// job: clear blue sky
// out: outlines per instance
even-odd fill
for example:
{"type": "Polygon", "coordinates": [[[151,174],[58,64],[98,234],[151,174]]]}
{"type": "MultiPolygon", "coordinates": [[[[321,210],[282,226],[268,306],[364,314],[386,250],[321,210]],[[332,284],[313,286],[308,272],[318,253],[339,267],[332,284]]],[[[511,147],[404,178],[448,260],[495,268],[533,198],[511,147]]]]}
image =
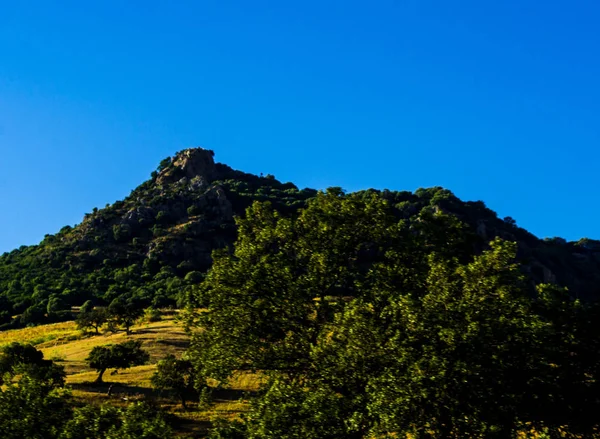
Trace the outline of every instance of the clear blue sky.
{"type": "Polygon", "coordinates": [[[415,0],[379,1],[121,1],[0,1],[0,252],[36,242],[67,224],[77,224],[91,208],[121,199],[146,178],[162,158],[189,146],[201,146],[215,150],[217,160],[250,173],[273,173],[278,179],[316,188],[341,186],[351,191],[370,187],[404,190],[441,185],[467,200],[482,200],[502,217],[509,215],[539,237],[551,236],[600,238],[598,176],[600,153],[600,1],[528,0],[478,1],[415,0]]]}

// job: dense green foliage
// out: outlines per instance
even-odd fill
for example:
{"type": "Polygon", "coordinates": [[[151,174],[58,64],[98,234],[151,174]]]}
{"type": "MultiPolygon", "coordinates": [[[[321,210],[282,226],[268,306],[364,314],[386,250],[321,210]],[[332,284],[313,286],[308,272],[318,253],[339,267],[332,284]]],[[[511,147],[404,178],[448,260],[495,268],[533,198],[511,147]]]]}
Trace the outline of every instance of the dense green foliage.
{"type": "MultiPolygon", "coordinates": [[[[152,386],[159,390],[167,390],[175,392],[181,402],[183,408],[187,408],[186,403],[190,398],[197,397],[198,393],[196,392],[195,381],[195,373],[192,364],[189,360],[181,359],[176,359],[174,355],[169,355],[157,364],[157,370],[151,378],[152,386]]],[[[205,384],[202,382],[198,386],[204,388],[205,384]]]]}
{"type": "Polygon", "coordinates": [[[196,329],[190,356],[199,374],[225,383],[238,370],[253,370],[265,375],[266,381],[245,420],[214,431],[213,437],[276,438],[333,438],[402,437],[512,437],[526,425],[556,433],[562,428],[590,436],[596,426],[598,376],[600,327],[595,306],[572,300],[561,288],[543,283],[534,287],[516,262],[517,244],[495,238],[481,255],[472,254],[473,236],[465,232],[465,224],[440,210],[422,211],[417,218],[398,219],[397,206],[377,192],[346,195],[336,189],[315,197],[296,217],[281,215],[269,205],[256,203],[249,208],[245,219],[238,220],[238,236],[233,253],[216,251],[213,266],[193,297],[188,324],[196,329]],[[207,311],[194,312],[196,304],[207,305],[207,311]]]}
{"type": "Polygon", "coordinates": [[[32,346],[13,343],[2,349],[0,360],[0,370],[4,385],[0,389],[0,437],[10,439],[86,439],[90,438],[99,439],[166,439],[172,437],[172,430],[166,420],[165,415],[144,403],[135,403],[123,408],[87,406],[74,406],[69,390],[64,387],[64,372],[62,367],[43,359],[43,354],[32,346]]]}
{"type": "Polygon", "coordinates": [[[169,439],[173,437],[171,428],[162,413],[143,403],[134,403],[123,409],[106,406],[101,407],[85,406],[73,409],[68,391],[62,388],[54,389],[47,386],[44,382],[24,376],[18,383],[0,391],[0,436],[7,439],[54,439],[169,439]]]}
{"type": "Polygon", "coordinates": [[[75,409],[72,417],[67,421],[58,439],[169,439],[173,437],[172,430],[167,421],[165,415],[145,403],[134,403],[123,409],[107,406],[93,406],[89,405],[75,409]]]}
{"type": "Polygon", "coordinates": [[[43,353],[30,345],[13,342],[3,347],[0,351],[0,384],[11,381],[15,375],[19,375],[24,373],[33,378],[45,381],[50,385],[55,386],[63,386],[65,377],[64,367],[56,364],[51,360],[44,359],[43,353]]]}
{"type": "Polygon", "coordinates": [[[69,418],[71,411],[68,392],[61,388],[57,389],[45,382],[24,375],[17,383],[12,383],[0,390],[0,437],[8,439],[21,439],[25,438],[38,439],[47,439],[60,437],[61,421],[69,418]]]}

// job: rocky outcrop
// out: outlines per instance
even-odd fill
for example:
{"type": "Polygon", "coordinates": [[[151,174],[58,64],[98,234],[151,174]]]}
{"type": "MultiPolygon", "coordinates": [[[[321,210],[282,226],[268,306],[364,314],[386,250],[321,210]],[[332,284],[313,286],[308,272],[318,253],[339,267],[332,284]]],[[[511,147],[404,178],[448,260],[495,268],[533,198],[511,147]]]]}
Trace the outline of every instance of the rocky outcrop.
{"type": "Polygon", "coordinates": [[[213,181],[215,174],[214,151],[201,148],[195,148],[193,149],[188,149],[177,155],[173,163],[174,166],[178,167],[184,171],[186,177],[191,178],[198,176],[204,177],[207,182],[213,181]]]}
{"type": "MultiPolygon", "coordinates": [[[[205,270],[209,268],[211,263],[211,254],[214,249],[224,247],[231,242],[235,232],[235,224],[233,218],[233,208],[231,202],[227,199],[225,191],[218,185],[211,185],[195,202],[194,206],[200,214],[187,216],[182,218],[166,230],[165,235],[152,241],[148,247],[147,258],[166,262],[174,260],[183,260],[192,262],[195,266],[205,270]]],[[[169,213],[173,214],[172,209],[169,213]]]]}
{"type": "Polygon", "coordinates": [[[162,170],[158,176],[157,181],[160,184],[176,181],[182,178],[193,179],[193,178],[200,179],[206,184],[211,182],[217,178],[217,172],[214,160],[214,151],[201,148],[190,148],[177,153],[173,160],[171,165],[162,170]]]}
{"type": "Polygon", "coordinates": [[[144,223],[148,224],[154,221],[155,214],[154,210],[148,207],[143,206],[139,206],[131,209],[127,211],[127,212],[120,223],[128,224],[131,226],[137,227],[139,223],[144,223]]]}
{"type": "Polygon", "coordinates": [[[212,208],[217,217],[219,217],[230,222],[233,218],[233,210],[232,205],[226,196],[225,192],[222,187],[217,185],[210,188],[205,195],[206,198],[209,204],[212,208]]]}

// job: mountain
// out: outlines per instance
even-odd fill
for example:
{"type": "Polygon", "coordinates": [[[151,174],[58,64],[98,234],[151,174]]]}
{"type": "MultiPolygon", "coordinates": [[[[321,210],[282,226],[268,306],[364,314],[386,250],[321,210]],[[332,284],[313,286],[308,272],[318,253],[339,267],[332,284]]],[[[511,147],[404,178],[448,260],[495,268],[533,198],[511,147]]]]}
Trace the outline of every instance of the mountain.
{"type": "MultiPolygon", "coordinates": [[[[235,170],[224,164],[215,163],[213,151],[200,148],[186,149],[163,160],[148,180],[135,189],[123,200],[85,215],[82,222],[75,227],[65,226],[55,235],[47,235],[39,245],[21,247],[0,256],[0,329],[71,318],[70,308],[91,300],[97,304],[107,304],[121,295],[134,296],[147,306],[164,306],[181,304],[187,291],[200,281],[211,264],[211,251],[231,247],[236,237],[235,217],[244,215],[246,208],[256,201],[268,201],[283,215],[293,215],[317,194],[315,189],[300,189],[292,183],[282,183],[270,175],[258,176],[235,170]]],[[[567,287],[573,296],[588,300],[600,297],[600,242],[588,239],[572,242],[557,238],[541,240],[518,226],[509,218],[501,219],[481,201],[463,202],[446,189],[437,187],[408,192],[366,190],[360,193],[378,192],[392,205],[399,220],[415,222],[425,213],[451,215],[460,221],[467,245],[463,250],[466,257],[481,252],[495,236],[517,242],[523,268],[533,281],[557,283],[567,287]]]]}

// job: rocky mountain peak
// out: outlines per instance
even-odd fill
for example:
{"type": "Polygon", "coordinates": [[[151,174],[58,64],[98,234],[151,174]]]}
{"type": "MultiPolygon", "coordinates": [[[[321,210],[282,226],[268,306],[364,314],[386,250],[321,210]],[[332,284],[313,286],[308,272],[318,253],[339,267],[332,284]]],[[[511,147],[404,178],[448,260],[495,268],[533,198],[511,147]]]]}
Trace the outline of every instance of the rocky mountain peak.
{"type": "Polygon", "coordinates": [[[167,167],[161,171],[158,177],[158,182],[162,184],[169,181],[177,180],[183,177],[190,179],[200,176],[205,183],[209,183],[216,179],[217,172],[214,160],[214,151],[198,147],[186,149],[177,153],[172,161],[172,166],[167,167]]]}
{"type": "Polygon", "coordinates": [[[176,156],[173,164],[184,171],[186,177],[191,178],[198,176],[204,177],[207,181],[211,181],[214,178],[216,171],[214,159],[214,152],[211,150],[200,148],[191,148],[180,152],[176,156]]]}

